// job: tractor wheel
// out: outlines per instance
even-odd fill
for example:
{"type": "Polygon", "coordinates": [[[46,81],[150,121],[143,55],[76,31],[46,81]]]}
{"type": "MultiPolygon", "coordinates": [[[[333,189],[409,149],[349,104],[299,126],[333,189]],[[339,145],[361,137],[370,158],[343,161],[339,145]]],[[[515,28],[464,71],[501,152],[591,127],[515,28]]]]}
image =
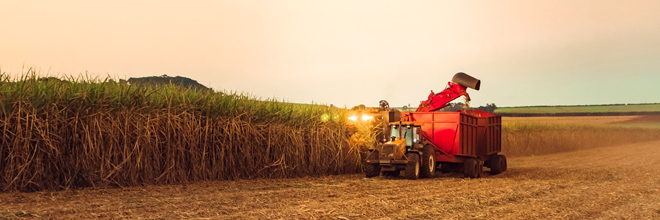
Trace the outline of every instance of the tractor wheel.
{"type": "Polygon", "coordinates": [[[420,166],[419,155],[415,153],[409,153],[407,154],[408,160],[408,164],[406,165],[405,172],[405,177],[408,179],[415,180],[419,178],[420,170],[420,166]]]}
{"type": "Polygon", "coordinates": [[[434,176],[436,169],[436,163],[434,151],[435,153],[435,151],[432,146],[427,145],[423,150],[423,154],[421,160],[422,160],[421,169],[421,175],[419,175],[423,178],[431,178],[434,176]]]}
{"type": "Polygon", "coordinates": [[[364,171],[366,175],[367,178],[370,178],[379,176],[380,172],[380,166],[377,164],[372,164],[368,163],[364,165],[364,171]]]}
{"type": "MultiPolygon", "coordinates": [[[[369,163],[364,163],[364,164],[363,168],[367,178],[375,177],[380,175],[380,166],[379,164],[369,163]]],[[[377,160],[378,158],[378,151],[373,151],[369,153],[367,157],[367,160],[377,160]]]]}
{"type": "Polygon", "coordinates": [[[477,176],[477,166],[478,164],[476,159],[472,158],[469,158],[464,161],[463,166],[464,177],[472,178],[476,178],[477,176]]]}
{"type": "Polygon", "coordinates": [[[507,168],[502,166],[502,165],[506,166],[506,159],[501,155],[495,155],[489,162],[491,170],[491,172],[490,173],[494,175],[504,172],[503,168],[507,168]]]}
{"type": "Polygon", "coordinates": [[[400,171],[383,171],[382,174],[383,172],[383,176],[394,177],[398,177],[400,175],[400,171]]]}

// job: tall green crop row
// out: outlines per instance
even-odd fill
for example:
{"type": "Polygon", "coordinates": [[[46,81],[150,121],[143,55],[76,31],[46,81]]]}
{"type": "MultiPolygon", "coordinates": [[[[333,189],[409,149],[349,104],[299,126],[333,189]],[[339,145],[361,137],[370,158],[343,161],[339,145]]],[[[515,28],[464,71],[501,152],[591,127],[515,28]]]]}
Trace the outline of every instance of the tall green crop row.
{"type": "Polygon", "coordinates": [[[109,79],[101,80],[80,78],[63,81],[52,78],[39,78],[33,70],[17,80],[0,73],[0,191],[15,190],[27,191],[38,190],[54,190],[66,188],[104,185],[130,186],[134,185],[178,183],[203,180],[223,180],[245,178],[271,178],[350,173],[360,172],[360,151],[348,138],[345,125],[346,110],[320,105],[293,104],[269,100],[263,101],[245,94],[194,90],[173,86],[138,86],[119,83],[109,79]]]}

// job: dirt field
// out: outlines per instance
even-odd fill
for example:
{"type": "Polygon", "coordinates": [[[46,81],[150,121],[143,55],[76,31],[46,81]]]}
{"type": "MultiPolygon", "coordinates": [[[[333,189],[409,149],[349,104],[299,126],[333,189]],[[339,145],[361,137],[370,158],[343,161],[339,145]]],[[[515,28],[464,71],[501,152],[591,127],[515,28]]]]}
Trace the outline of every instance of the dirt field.
{"type": "Polygon", "coordinates": [[[205,182],[183,185],[133,187],[120,189],[87,189],[56,192],[12,193],[0,194],[0,219],[10,218],[158,218],[279,219],[450,219],[555,218],[570,219],[597,218],[656,219],[660,217],[660,141],[532,157],[513,158],[509,160],[509,170],[502,174],[478,179],[466,179],[457,174],[438,174],[437,178],[413,181],[400,178],[380,177],[366,180],[361,174],[312,178],[205,182]]]}
{"type": "Polygon", "coordinates": [[[624,123],[628,121],[637,120],[641,118],[650,117],[654,116],[573,116],[567,116],[565,117],[503,117],[503,121],[516,122],[522,121],[527,122],[554,123],[559,124],[563,124],[570,123],[568,124],[595,125],[608,125],[624,123]]]}

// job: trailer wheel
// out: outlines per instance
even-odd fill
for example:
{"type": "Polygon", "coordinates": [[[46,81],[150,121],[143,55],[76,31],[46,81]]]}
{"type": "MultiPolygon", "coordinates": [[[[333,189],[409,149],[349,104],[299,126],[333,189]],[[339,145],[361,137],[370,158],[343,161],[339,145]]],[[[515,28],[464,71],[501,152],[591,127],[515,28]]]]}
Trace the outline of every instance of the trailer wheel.
{"type": "Polygon", "coordinates": [[[477,178],[477,166],[478,164],[476,159],[472,158],[469,158],[464,161],[463,166],[464,177],[471,178],[477,178]]]}
{"type": "MultiPolygon", "coordinates": [[[[364,163],[364,171],[366,175],[367,178],[375,177],[380,175],[380,166],[379,164],[371,163],[364,163]]],[[[369,160],[377,160],[378,158],[378,151],[374,150],[375,151],[370,152],[367,157],[366,159],[369,160]]]]}
{"type": "Polygon", "coordinates": [[[481,160],[477,160],[477,165],[476,165],[477,167],[475,168],[476,172],[476,178],[480,178],[484,175],[483,174],[484,161],[481,160]]]}
{"type": "Polygon", "coordinates": [[[421,177],[424,178],[430,178],[434,176],[436,169],[436,163],[434,155],[434,149],[430,146],[427,145],[423,150],[421,169],[421,177]]]}
{"type": "Polygon", "coordinates": [[[504,156],[502,155],[495,155],[490,161],[491,171],[490,173],[494,175],[504,172],[504,169],[506,169],[506,160],[504,156]]]}
{"type": "Polygon", "coordinates": [[[499,156],[501,163],[500,161],[502,173],[503,172],[507,170],[507,161],[505,156],[503,155],[498,155],[498,158],[499,156]]]}
{"type": "Polygon", "coordinates": [[[405,177],[408,179],[415,180],[419,178],[420,170],[420,166],[419,155],[415,153],[409,153],[407,154],[408,160],[408,164],[406,165],[405,172],[405,177]]]}

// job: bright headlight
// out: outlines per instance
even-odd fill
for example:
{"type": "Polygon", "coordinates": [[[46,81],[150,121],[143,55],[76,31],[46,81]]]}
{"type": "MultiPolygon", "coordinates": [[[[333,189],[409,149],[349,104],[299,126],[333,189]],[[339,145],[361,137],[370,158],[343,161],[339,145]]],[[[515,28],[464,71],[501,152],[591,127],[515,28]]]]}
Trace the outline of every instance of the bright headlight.
{"type": "Polygon", "coordinates": [[[364,121],[367,121],[373,119],[373,116],[367,115],[362,115],[361,119],[364,121]]]}
{"type": "Polygon", "coordinates": [[[358,117],[354,115],[355,116],[352,116],[348,117],[348,119],[353,121],[357,121],[358,117]]]}

